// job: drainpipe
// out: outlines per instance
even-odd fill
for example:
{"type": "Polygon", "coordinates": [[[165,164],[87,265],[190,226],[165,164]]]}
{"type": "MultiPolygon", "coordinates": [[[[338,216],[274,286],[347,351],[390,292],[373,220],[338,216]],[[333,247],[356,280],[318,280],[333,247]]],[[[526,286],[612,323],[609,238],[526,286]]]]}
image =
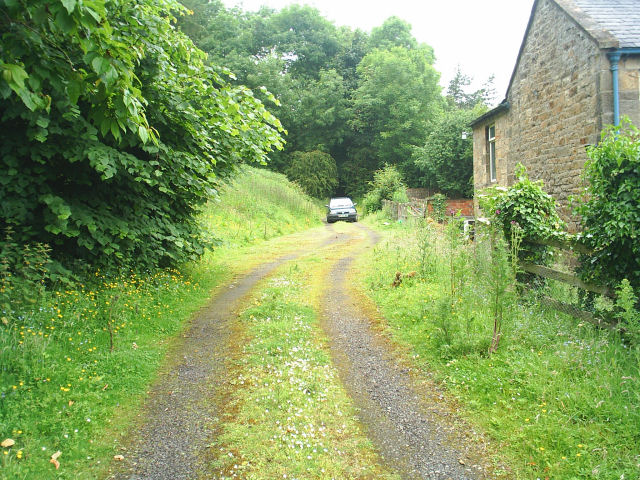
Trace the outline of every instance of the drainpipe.
{"type": "Polygon", "coordinates": [[[613,109],[614,125],[618,127],[620,123],[619,100],[619,63],[621,56],[621,52],[618,50],[608,53],[608,57],[610,62],[610,69],[612,73],[613,99],[613,109]]]}
{"type": "Polygon", "coordinates": [[[640,48],[634,48],[621,48],[613,50],[607,54],[610,62],[610,69],[612,73],[613,97],[613,106],[614,126],[620,126],[620,103],[619,80],[619,62],[622,55],[633,54],[640,54],[640,48]]]}

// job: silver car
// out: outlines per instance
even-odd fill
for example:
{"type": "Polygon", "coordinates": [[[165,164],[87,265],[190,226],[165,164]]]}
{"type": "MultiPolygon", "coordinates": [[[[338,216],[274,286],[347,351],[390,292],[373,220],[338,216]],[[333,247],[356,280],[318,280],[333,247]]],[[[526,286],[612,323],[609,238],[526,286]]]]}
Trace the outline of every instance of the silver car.
{"type": "Polygon", "coordinates": [[[349,197],[339,197],[337,198],[332,198],[326,207],[328,209],[326,218],[328,223],[333,223],[339,220],[343,220],[351,222],[356,222],[358,219],[358,215],[355,207],[356,205],[349,197]]]}

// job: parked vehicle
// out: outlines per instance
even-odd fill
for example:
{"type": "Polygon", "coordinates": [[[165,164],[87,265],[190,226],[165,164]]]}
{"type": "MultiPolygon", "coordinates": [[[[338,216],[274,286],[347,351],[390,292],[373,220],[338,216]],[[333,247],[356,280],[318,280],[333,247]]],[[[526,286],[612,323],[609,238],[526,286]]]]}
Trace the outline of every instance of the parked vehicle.
{"type": "Polygon", "coordinates": [[[343,220],[351,222],[357,222],[358,216],[355,203],[353,203],[351,199],[347,197],[340,197],[336,198],[332,198],[327,206],[327,216],[326,218],[328,223],[333,223],[339,220],[343,220]]]}

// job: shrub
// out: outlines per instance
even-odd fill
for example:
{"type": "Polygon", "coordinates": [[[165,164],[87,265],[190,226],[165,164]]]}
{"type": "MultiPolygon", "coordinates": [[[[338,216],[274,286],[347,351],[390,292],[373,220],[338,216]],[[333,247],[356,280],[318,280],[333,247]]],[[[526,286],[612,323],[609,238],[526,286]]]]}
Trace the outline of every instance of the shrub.
{"type": "Polygon", "coordinates": [[[424,146],[414,148],[412,159],[422,176],[421,181],[423,185],[440,191],[452,198],[461,197],[471,197],[473,193],[473,187],[470,181],[473,175],[473,147],[471,138],[463,138],[462,133],[470,122],[479,115],[478,110],[454,110],[443,114],[437,121],[428,137],[424,146]]]}
{"type": "Polygon", "coordinates": [[[545,239],[557,235],[564,227],[564,223],[557,213],[555,200],[543,190],[543,181],[530,181],[523,166],[519,164],[516,170],[518,181],[510,187],[493,187],[484,191],[479,199],[481,208],[485,214],[501,226],[506,239],[510,239],[514,236],[512,230],[516,224],[521,231],[517,233],[522,236],[522,244],[519,252],[521,259],[542,262],[546,259],[549,249],[526,241],[527,239],[536,240],[545,239]]]}
{"type": "Polygon", "coordinates": [[[382,209],[382,200],[393,200],[396,198],[407,198],[406,192],[406,188],[403,182],[401,174],[395,166],[386,164],[383,169],[377,170],[374,174],[373,182],[369,182],[370,189],[365,196],[363,201],[365,213],[370,213],[382,209]]]}
{"type": "Polygon", "coordinates": [[[446,215],[447,199],[444,194],[438,193],[431,198],[432,202],[432,217],[440,222],[444,221],[446,215]]]}
{"type": "Polygon", "coordinates": [[[595,251],[588,261],[581,263],[581,274],[586,279],[613,286],[617,285],[626,277],[634,289],[640,288],[640,242],[638,238],[640,234],[640,132],[626,117],[619,127],[610,126],[603,131],[600,144],[587,149],[589,159],[585,165],[583,176],[587,183],[581,196],[573,200],[578,202],[574,211],[580,215],[583,228],[582,241],[595,251]]]}
{"type": "Polygon", "coordinates": [[[281,126],[248,89],[232,85],[229,73],[208,64],[205,54],[174,26],[175,15],[187,14],[187,9],[174,0],[160,2],[116,0],[112,2],[3,2],[0,68],[0,229],[15,226],[15,241],[22,245],[42,242],[50,245],[52,258],[68,266],[78,259],[94,265],[151,267],[173,265],[198,258],[211,243],[198,226],[197,215],[219,185],[219,179],[230,175],[239,163],[266,162],[268,150],[282,147],[281,126]]]}
{"type": "Polygon", "coordinates": [[[338,185],[338,174],[335,160],[327,153],[318,150],[309,152],[293,152],[291,155],[291,162],[289,167],[286,172],[287,177],[292,181],[300,185],[305,192],[309,195],[316,198],[323,198],[331,196],[338,185]]]}
{"type": "Polygon", "coordinates": [[[635,345],[640,346],[640,313],[636,307],[638,300],[630,283],[627,279],[623,279],[618,286],[616,290],[617,297],[616,300],[616,316],[619,322],[619,326],[625,330],[628,337],[635,345]]]}

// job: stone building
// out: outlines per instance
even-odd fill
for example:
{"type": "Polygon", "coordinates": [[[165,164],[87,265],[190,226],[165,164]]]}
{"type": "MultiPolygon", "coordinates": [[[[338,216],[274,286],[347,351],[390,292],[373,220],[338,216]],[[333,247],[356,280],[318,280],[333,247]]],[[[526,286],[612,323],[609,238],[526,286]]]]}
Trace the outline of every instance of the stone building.
{"type": "Polygon", "coordinates": [[[515,179],[514,170],[519,161],[525,166],[532,180],[543,179],[545,190],[556,198],[564,219],[571,220],[568,198],[580,190],[581,172],[587,158],[585,146],[598,143],[603,126],[618,123],[621,115],[628,115],[636,125],[640,125],[640,0],[535,0],[530,18],[505,98],[498,106],[473,122],[474,182],[476,192],[492,185],[511,185],[515,179]]]}

